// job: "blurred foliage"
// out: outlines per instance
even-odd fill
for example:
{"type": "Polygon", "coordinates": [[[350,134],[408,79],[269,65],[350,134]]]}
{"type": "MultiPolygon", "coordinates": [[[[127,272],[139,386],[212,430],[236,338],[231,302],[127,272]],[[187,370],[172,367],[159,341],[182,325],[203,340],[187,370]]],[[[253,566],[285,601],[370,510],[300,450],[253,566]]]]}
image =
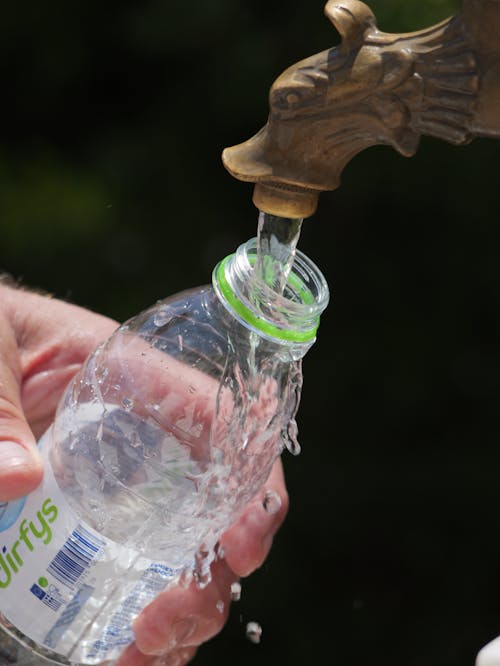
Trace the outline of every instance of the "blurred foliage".
{"type": "MultiPolygon", "coordinates": [[[[292,498],[291,514],[264,569],[249,581],[224,633],[198,654],[195,664],[332,664],[336,666],[470,666],[479,647],[500,632],[499,542],[495,528],[498,499],[500,356],[500,234],[495,212],[500,143],[481,139],[462,149],[424,138],[416,157],[408,161],[384,146],[363,152],[346,168],[341,189],[322,197],[317,216],[305,223],[300,247],[322,267],[332,285],[333,301],[323,320],[317,345],[305,361],[305,387],[300,417],[303,454],[298,460],[285,459],[292,498]],[[244,642],[244,622],[257,619],[265,628],[260,647],[244,642]]],[[[220,164],[221,149],[251,136],[267,119],[267,92],[274,78],[290,63],[335,44],[339,37],[322,15],[324,0],[237,0],[49,1],[5,4],[0,25],[3,113],[0,129],[0,267],[30,283],[122,320],[164,295],[208,281],[214,263],[256,232],[256,213],[250,201],[251,187],[231,180],[220,164]]],[[[443,0],[372,0],[371,5],[383,31],[409,31],[436,23],[459,8],[459,3],[443,0]]]]}

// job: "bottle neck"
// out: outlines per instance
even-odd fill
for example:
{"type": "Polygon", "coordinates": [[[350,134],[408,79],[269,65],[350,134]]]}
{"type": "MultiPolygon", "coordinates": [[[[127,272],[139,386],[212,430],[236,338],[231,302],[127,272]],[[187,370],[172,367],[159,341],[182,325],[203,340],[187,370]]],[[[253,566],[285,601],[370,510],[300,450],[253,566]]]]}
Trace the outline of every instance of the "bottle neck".
{"type": "Polygon", "coordinates": [[[219,263],[214,270],[213,277],[214,289],[225,308],[246,327],[264,338],[291,348],[295,359],[303,356],[315,340],[321,314],[328,304],[329,294],[327,283],[320,270],[302,253],[298,250],[283,293],[276,292],[264,281],[255,268],[257,261],[257,239],[252,239],[239,247],[235,254],[231,255],[219,263]]]}

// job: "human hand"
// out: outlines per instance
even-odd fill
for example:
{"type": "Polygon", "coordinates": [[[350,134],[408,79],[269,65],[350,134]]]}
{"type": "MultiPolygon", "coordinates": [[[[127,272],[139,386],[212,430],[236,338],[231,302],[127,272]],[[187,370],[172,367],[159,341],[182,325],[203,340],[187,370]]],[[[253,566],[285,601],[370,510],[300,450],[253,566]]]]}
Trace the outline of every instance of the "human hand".
{"type": "MultiPolygon", "coordinates": [[[[64,389],[90,352],[116,329],[116,323],[109,319],[66,303],[0,284],[0,502],[19,497],[36,488],[42,476],[42,465],[35,443],[53,420],[56,407],[64,389]]],[[[221,546],[226,555],[213,564],[211,583],[202,591],[194,584],[187,588],[179,587],[164,592],[142,612],[134,626],[136,640],[117,662],[117,666],[182,666],[190,661],[199,646],[220,631],[224,624],[229,610],[231,584],[241,576],[247,576],[264,562],[270,549],[273,537],[285,517],[288,502],[280,460],[276,462],[265,488],[247,508],[235,525],[221,537],[221,546]],[[267,490],[275,491],[281,497],[281,507],[274,513],[266,513],[261,506],[267,490]]]]}
{"type": "Polygon", "coordinates": [[[75,306],[54,299],[0,284],[0,501],[17,498],[33,490],[39,483],[43,474],[41,459],[36,446],[37,441],[52,422],[58,402],[66,386],[91,351],[112,333],[117,324],[109,319],[75,306]]]}

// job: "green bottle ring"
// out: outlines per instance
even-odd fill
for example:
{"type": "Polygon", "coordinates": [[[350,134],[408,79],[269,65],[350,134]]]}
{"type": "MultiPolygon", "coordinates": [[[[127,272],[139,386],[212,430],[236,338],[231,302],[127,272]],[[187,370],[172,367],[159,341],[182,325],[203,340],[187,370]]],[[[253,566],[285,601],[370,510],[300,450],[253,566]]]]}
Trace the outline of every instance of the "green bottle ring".
{"type": "MultiPolygon", "coordinates": [[[[289,342],[304,343],[314,342],[319,326],[319,317],[317,317],[314,327],[305,331],[289,330],[283,329],[273,325],[263,320],[250,310],[237,298],[227,280],[225,274],[225,269],[227,264],[235,255],[230,255],[220,262],[216,268],[214,274],[214,279],[222,295],[228,304],[237,314],[241,319],[255,329],[263,333],[267,336],[271,338],[289,342]]],[[[288,278],[288,283],[299,296],[303,303],[307,305],[315,303],[314,296],[299,277],[292,273],[288,278]]],[[[255,265],[255,258],[252,257],[251,263],[255,265]]]]}

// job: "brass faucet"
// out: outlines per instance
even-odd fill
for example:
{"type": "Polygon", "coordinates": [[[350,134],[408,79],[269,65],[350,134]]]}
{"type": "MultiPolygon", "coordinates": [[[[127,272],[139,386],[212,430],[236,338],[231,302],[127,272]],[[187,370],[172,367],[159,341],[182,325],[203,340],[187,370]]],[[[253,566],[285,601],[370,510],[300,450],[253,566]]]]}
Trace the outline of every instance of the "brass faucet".
{"type": "Polygon", "coordinates": [[[266,126],[252,138],[223,152],[223,162],[230,173],[238,179],[255,183],[254,202],[261,211],[282,217],[297,218],[310,217],[316,210],[320,192],[338,188],[342,170],[353,157],[367,147],[378,144],[389,144],[405,156],[414,156],[422,135],[430,135],[457,145],[467,144],[476,136],[500,137],[500,0],[463,0],[462,13],[427,29],[405,34],[392,34],[379,31],[375,17],[368,6],[358,0],[329,0],[325,7],[326,15],[340,33],[341,44],[297,63],[285,71],[272,85],[269,98],[270,114],[266,126]]]}

